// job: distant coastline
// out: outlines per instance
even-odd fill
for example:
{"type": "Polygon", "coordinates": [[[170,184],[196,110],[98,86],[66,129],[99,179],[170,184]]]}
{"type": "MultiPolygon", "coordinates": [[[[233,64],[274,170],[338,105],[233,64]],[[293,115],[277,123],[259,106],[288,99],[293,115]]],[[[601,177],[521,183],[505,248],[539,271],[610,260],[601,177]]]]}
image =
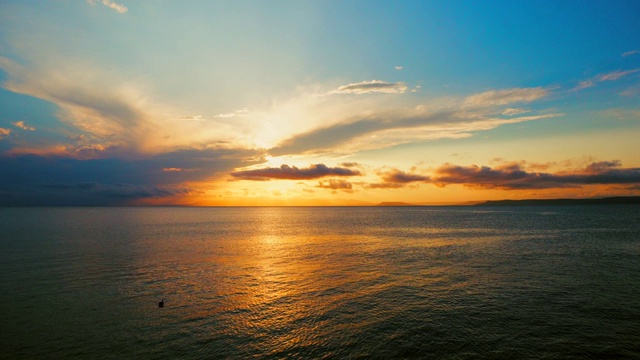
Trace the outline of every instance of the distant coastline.
{"type": "Polygon", "coordinates": [[[535,206],[558,205],[628,205],[633,205],[640,204],[640,196],[628,196],[626,197],[589,198],[585,199],[537,199],[515,200],[504,200],[486,201],[473,206],[535,206]]]}
{"type": "Polygon", "coordinates": [[[383,202],[372,206],[381,207],[411,207],[434,206],[553,206],[590,205],[636,205],[640,204],[640,196],[621,196],[619,197],[593,198],[565,199],[534,199],[512,200],[499,200],[477,201],[462,203],[419,204],[415,204],[402,202],[383,202]]]}
{"type": "Polygon", "coordinates": [[[374,206],[383,207],[402,207],[409,206],[407,207],[416,206],[422,206],[403,202],[383,202],[376,205],[374,206]]]}

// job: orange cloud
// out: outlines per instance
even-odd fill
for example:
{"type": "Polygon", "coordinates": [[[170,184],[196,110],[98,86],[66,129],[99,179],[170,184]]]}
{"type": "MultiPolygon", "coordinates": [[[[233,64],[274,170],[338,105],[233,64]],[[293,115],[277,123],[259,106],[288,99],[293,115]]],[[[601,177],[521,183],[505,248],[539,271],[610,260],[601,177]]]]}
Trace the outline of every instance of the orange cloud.
{"type": "Polygon", "coordinates": [[[11,129],[1,128],[0,129],[0,139],[1,139],[5,136],[9,135],[11,133],[11,129]]]}
{"type": "Polygon", "coordinates": [[[36,128],[32,126],[27,125],[24,121],[19,121],[15,122],[12,122],[12,126],[13,125],[18,128],[29,131],[33,131],[37,129],[36,128]]]}
{"type": "Polygon", "coordinates": [[[315,187],[320,188],[334,190],[334,191],[339,190],[347,192],[353,192],[353,184],[344,180],[334,179],[330,179],[326,181],[319,181],[319,184],[315,187]]]}
{"type": "Polygon", "coordinates": [[[620,161],[603,161],[592,163],[580,170],[557,173],[527,172],[520,163],[509,163],[492,168],[487,166],[462,166],[450,164],[445,164],[436,169],[431,182],[438,186],[443,187],[448,185],[457,184],[475,188],[511,190],[530,189],[542,189],[576,187],[586,185],[640,184],[640,168],[620,168],[620,161]]]}
{"type": "Polygon", "coordinates": [[[381,177],[382,181],[381,183],[376,183],[368,184],[366,188],[377,189],[395,189],[404,187],[409,184],[417,182],[429,182],[430,177],[424,175],[409,173],[396,169],[391,169],[390,171],[384,172],[380,172],[377,174],[381,177]]]}

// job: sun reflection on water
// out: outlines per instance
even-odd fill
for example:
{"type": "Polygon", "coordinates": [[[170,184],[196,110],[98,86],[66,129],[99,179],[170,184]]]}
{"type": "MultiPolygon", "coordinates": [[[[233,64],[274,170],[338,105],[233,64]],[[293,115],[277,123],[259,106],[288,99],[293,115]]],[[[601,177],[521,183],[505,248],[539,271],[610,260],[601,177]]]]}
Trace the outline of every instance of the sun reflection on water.
{"type": "Polygon", "coordinates": [[[386,322],[394,323],[403,320],[396,317],[403,312],[409,322],[422,321],[415,309],[426,307],[435,311],[450,311],[458,306],[442,299],[455,294],[469,294],[470,280],[473,276],[468,270],[472,252],[478,251],[478,236],[488,244],[503,241],[493,230],[484,228],[453,229],[425,224],[426,218],[410,221],[403,227],[381,226],[371,219],[359,218],[349,223],[342,218],[347,213],[332,214],[329,208],[319,217],[305,209],[255,208],[240,211],[220,221],[232,221],[231,231],[217,233],[214,219],[193,217],[186,229],[168,230],[167,241],[158,243],[171,256],[179,255],[182,260],[177,264],[168,263],[159,286],[167,286],[175,309],[180,309],[188,327],[195,331],[210,329],[211,336],[226,344],[245,339],[254,353],[268,349],[269,355],[290,354],[296,349],[321,349],[337,337],[344,339],[346,348],[357,345],[359,336],[372,336],[371,331],[386,322]],[[335,232],[333,222],[341,222],[341,231],[335,232]]]}

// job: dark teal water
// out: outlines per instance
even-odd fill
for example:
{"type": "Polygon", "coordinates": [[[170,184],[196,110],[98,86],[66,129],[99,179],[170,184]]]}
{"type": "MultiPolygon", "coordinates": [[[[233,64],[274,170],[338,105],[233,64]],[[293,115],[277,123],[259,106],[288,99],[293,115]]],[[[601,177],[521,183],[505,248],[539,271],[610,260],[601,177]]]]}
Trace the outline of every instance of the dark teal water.
{"type": "Polygon", "coordinates": [[[640,359],[640,206],[563,207],[451,208],[0,208],[0,359],[60,358],[140,359],[419,358],[458,359],[640,359]],[[156,306],[164,298],[165,308],[156,306]]]}

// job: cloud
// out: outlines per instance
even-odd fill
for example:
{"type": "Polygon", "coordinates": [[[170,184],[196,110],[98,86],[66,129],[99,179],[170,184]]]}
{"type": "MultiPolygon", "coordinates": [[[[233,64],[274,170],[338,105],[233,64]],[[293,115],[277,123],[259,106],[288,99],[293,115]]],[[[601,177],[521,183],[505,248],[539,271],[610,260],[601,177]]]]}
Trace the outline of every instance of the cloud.
{"type": "Polygon", "coordinates": [[[371,183],[366,185],[365,188],[370,189],[395,189],[402,188],[406,186],[406,184],[402,183],[386,183],[382,182],[384,183],[371,183]]]}
{"type": "Polygon", "coordinates": [[[403,69],[403,66],[395,66],[394,69],[399,71],[403,69]]]}
{"type": "Polygon", "coordinates": [[[249,110],[247,109],[243,109],[228,113],[223,113],[213,116],[216,118],[226,118],[243,117],[248,115],[249,114],[249,110]]]}
{"type": "Polygon", "coordinates": [[[122,145],[127,144],[138,144],[155,132],[150,123],[151,116],[146,110],[145,102],[142,96],[133,88],[114,84],[111,80],[92,74],[91,70],[78,68],[53,69],[41,68],[27,68],[8,59],[0,57],[0,68],[4,69],[9,75],[9,79],[3,84],[5,88],[13,92],[27,95],[48,101],[57,105],[59,109],[57,116],[66,123],[96,137],[118,142],[122,145]]]}
{"type": "Polygon", "coordinates": [[[592,174],[597,174],[603,172],[612,170],[612,169],[621,167],[622,163],[618,160],[614,160],[612,161],[607,161],[593,162],[585,167],[585,172],[592,174]]]}
{"type": "Polygon", "coordinates": [[[345,163],[341,163],[340,166],[346,167],[348,168],[355,167],[359,167],[362,165],[356,162],[343,162],[345,163]]]}
{"type": "Polygon", "coordinates": [[[37,129],[36,128],[28,125],[23,121],[18,121],[16,122],[12,122],[12,126],[13,125],[18,128],[29,131],[33,131],[37,129]]]}
{"type": "Polygon", "coordinates": [[[415,182],[419,182],[428,181],[430,178],[427,176],[416,174],[407,173],[397,169],[394,169],[390,171],[380,175],[384,181],[388,183],[398,183],[405,184],[415,182]]]}
{"type": "Polygon", "coordinates": [[[160,102],[152,101],[145,93],[145,85],[114,74],[106,73],[97,68],[72,62],[49,65],[27,67],[9,59],[0,57],[0,68],[7,73],[8,78],[2,86],[9,91],[41,99],[56,105],[58,119],[77,133],[72,135],[84,135],[83,139],[76,144],[66,144],[65,147],[84,146],[107,148],[115,148],[132,153],[155,153],[189,147],[199,147],[218,143],[222,139],[237,143],[246,136],[230,125],[212,121],[206,121],[199,115],[187,115],[175,116],[170,114],[179,112],[160,102]],[[175,120],[184,120],[177,124],[175,120]]]}
{"type": "Polygon", "coordinates": [[[221,149],[204,149],[202,150],[181,150],[160,154],[130,159],[110,158],[82,160],[63,156],[43,155],[32,155],[0,156],[0,167],[2,174],[0,178],[0,205],[128,205],[143,199],[164,198],[172,196],[183,196],[192,190],[184,184],[211,180],[225,176],[234,168],[262,162],[258,152],[247,150],[221,149]]]}
{"type": "Polygon", "coordinates": [[[185,115],[177,117],[177,120],[192,121],[205,121],[204,117],[201,115],[185,115]]]}
{"type": "Polygon", "coordinates": [[[9,135],[12,131],[11,129],[4,128],[0,128],[0,139],[1,139],[9,135]]]}
{"type": "Polygon", "coordinates": [[[620,92],[619,95],[627,97],[631,97],[640,95],[640,85],[636,85],[628,88],[620,92]]]}
{"type": "Polygon", "coordinates": [[[102,0],[103,5],[104,5],[113,9],[120,13],[126,13],[128,10],[129,9],[125,6],[121,4],[119,4],[109,0],[102,0]]]}
{"type": "Polygon", "coordinates": [[[609,118],[613,118],[620,121],[627,121],[640,120],[640,108],[633,109],[617,108],[612,108],[614,109],[609,109],[601,111],[600,114],[601,116],[609,118]]]}
{"type": "MultiPolygon", "coordinates": [[[[120,153],[139,154],[157,153],[178,148],[201,147],[226,139],[228,143],[218,146],[231,147],[271,148],[271,155],[277,155],[335,151],[342,154],[365,149],[389,147],[408,142],[444,138],[458,138],[472,136],[472,131],[483,131],[503,124],[532,120],[536,118],[491,119],[471,112],[484,110],[467,108],[462,112],[462,99],[444,100],[445,105],[435,104],[419,108],[399,106],[366,96],[317,96],[318,92],[303,94],[289,106],[288,102],[271,110],[256,112],[245,109],[217,115],[218,118],[248,116],[242,122],[236,121],[226,124],[223,120],[199,121],[202,116],[176,111],[159,102],[152,101],[145,93],[143,84],[129,83],[115,74],[104,74],[99,70],[71,64],[62,64],[54,68],[49,67],[28,69],[10,60],[0,58],[0,67],[6,70],[9,79],[4,85],[7,89],[51,102],[59,108],[58,119],[87,137],[75,144],[65,145],[69,154],[81,150],[84,156],[99,156],[95,149],[119,149],[120,153]],[[176,123],[175,119],[190,120],[176,123]],[[438,112],[441,107],[447,110],[438,112]]],[[[375,81],[341,87],[342,91],[368,91],[398,85],[375,81]]]]}
{"type": "Polygon", "coordinates": [[[502,115],[509,116],[519,115],[522,114],[526,113],[531,112],[531,110],[522,108],[506,108],[502,113],[502,115]]]}
{"type": "Polygon", "coordinates": [[[577,86],[572,89],[572,91],[583,90],[581,89],[589,88],[595,86],[597,82],[611,81],[615,81],[620,79],[626,76],[640,71],[640,68],[635,69],[624,71],[617,71],[605,74],[601,74],[597,76],[592,79],[588,79],[580,82],[577,86]]]}
{"type": "Polygon", "coordinates": [[[469,96],[464,101],[464,105],[470,107],[479,107],[499,105],[505,105],[513,103],[526,103],[534,101],[549,95],[549,91],[541,87],[536,87],[534,88],[516,88],[500,90],[493,90],[469,96]]]}
{"type": "Polygon", "coordinates": [[[35,184],[36,188],[52,190],[56,190],[60,196],[69,193],[77,199],[86,198],[87,195],[97,198],[103,198],[104,201],[112,200],[114,205],[121,202],[118,200],[149,198],[158,198],[179,195],[185,195],[190,193],[189,188],[171,188],[153,187],[129,184],[77,183],[69,184],[35,184]]]}
{"type": "Polygon", "coordinates": [[[330,179],[326,181],[319,181],[318,185],[315,187],[320,188],[334,190],[339,190],[347,192],[353,192],[353,184],[344,180],[336,179],[330,179]]]}
{"type": "Polygon", "coordinates": [[[403,93],[407,90],[407,86],[404,82],[390,83],[379,80],[372,80],[358,83],[354,83],[342,86],[328,93],[331,94],[355,94],[378,93],[403,93]]]}
{"type": "Polygon", "coordinates": [[[454,108],[453,110],[431,113],[424,111],[382,115],[376,117],[364,118],[346,123],[340,123],[327,127],[316,129],[296,135],[283,141],[275,147],[267,151],[273,156],[307,153],[318,153],[334,151],[343,146],[343,151],[350,152],[357,150],[388,147],[412,141],[448,138],[457,138],[471,136],[470,132],[490,130],[501,125],[551,118],[563,115],[558,113],[519,117],[508,118],[510,119],[486,117],[472,113],[464,112],[454,108]]]}
{"type": "Polygon", "coordinates": [[[618,71],[600,75],[598,78],[599,81],[612,81],[617,80],[623,77],[637,72],[640,71],[640,68],[636,69],[635,69],[624,71],[618,71]]]}
{"type": "Polygon", "coordinates": [[[497,166],[493,168],[486,166],[464,166],[449,164],[445,164],[435,169],[430,181],[440,187],[456,184],[474,188],[511,190],[577,187],[582,185],[605,184],[609,185],[616,184],[640,184],[640,168],[620,168],[620,161],[610,161],[608,162],[595,162],[581,169],[568,172],[550,173],[528,172],[520,163],[510,163],[497,166]]]}
{"type": "Polygon", "coordinates": [[[620,56],[625,57],[639,53],[640,53],[640,50],[634,50],[626,52],[625,52],[620,56]]]}
{"type": "Polygon", "coordinates": [[[390,189],[394,189],[404,187],[412,183],[429,182],[431,177],[425,175],[410,173],[405,172],[398,169],[392,169],[385,172],[379,172],[378,174],[383,181],[380,183],[372,183],[365,186],[368,188],[390,189]]]}
{"type": "MultiPolygon", "coordinates": [[[[109,0],[102,0],[101,2],[103,5],[108,7],[120,13],[125,13],[129,10],[128,9],[125,5],[116,3],[116,2],[109,0]]],[[[98,0],[87,0],[87,3],[94,5],[96,4],[98,0]]]]}
{"type": "Polygon", "coordinates": [[[269,153],[276,156],[280,155],[297,154],[313,150],[326,150],[339,145],[349,140],[361,135],[389,127],[390,125],[385,126],[384,121],[379,119],[364,119],[349,123],[341,123],[328,127],[314,130],[294,136],[282,142],[276,147],[269,150],[269,153]]]}
{"type": "Polygon", "coordinates": [[[300,168],[293,166],[283,165],[279,168],[266,168],[251,170],[237,171],[230,174],[240,180],[266,181],[274,179],[283,180],[304,180],[315,179],[330,176],[356,176],[361,175],[359,171],[346,168],[336,167],[330,168],[323,164],[314,164],[307,168],[300,168]]]}
{"type": "Polygon", "coordinates": [[[593,80],[589,79],[589,80],[582,81],[572,90],[581,90],[586,88],[593,87],[595,84],[593,80]]]}

